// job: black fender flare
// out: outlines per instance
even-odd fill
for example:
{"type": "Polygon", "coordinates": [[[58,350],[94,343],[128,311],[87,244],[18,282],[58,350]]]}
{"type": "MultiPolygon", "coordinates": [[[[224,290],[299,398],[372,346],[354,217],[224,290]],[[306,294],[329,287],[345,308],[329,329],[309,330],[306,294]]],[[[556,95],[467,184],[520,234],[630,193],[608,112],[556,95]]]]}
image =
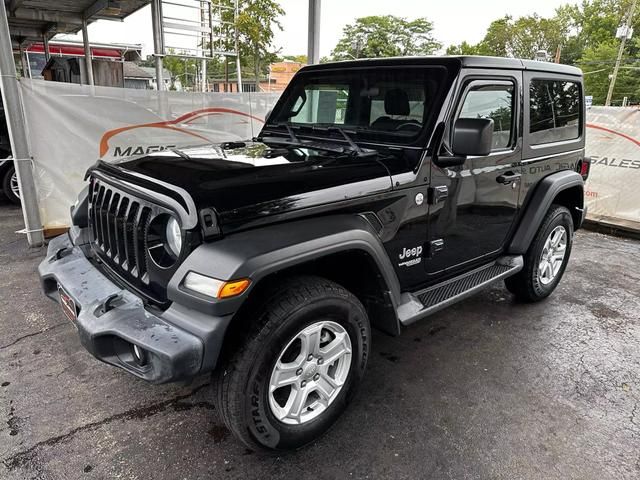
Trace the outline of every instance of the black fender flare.
{"type": "Polygon", "coordinates": [[[310,218],[297,221],[271,225],[233,234],[218,240],[198,246],[181,265],[169,282],[167,294],[169,299],[189,307],[214,315],[228,315],[236,312],[255,286],[264,278],[273,273],[336,253],[353,250],[363,251],[371,257],[385,283],[395,309],[400,300],[400,285],[395,271],[379,237],[367,220],[359,215],[352,214],[310,218]],[[185,275],[190,271],[221,280],[249,278],[252,282],[250,288],[239,297],[219,301],[187,290],[181,285],[185,275]]]}
{"type": "Polygon", "coordinates": [[[517,254],[524,255],[527,251],[546,214],[557,195],[565,190],[578,186],[584,190],[584,181],[580,174],[574,171],[566,170],[549,175],[541,180],[526,205],[525,211],[521,218],[518,226],[509,245],[508,252],[511,254],[517,254]]]}

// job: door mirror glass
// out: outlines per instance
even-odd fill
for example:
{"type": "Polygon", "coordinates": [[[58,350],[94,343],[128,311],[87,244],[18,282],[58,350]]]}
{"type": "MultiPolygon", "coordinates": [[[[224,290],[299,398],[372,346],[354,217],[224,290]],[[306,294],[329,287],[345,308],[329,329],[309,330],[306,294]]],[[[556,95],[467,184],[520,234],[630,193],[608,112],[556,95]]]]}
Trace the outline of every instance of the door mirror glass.
{"type": "Polygon", "coordinates": [[[481,118],[460,118],[454,123],[452,150],[455,155],[464,156],[485,156],[492,152],[494,124],[493,119],[481,118]]]}

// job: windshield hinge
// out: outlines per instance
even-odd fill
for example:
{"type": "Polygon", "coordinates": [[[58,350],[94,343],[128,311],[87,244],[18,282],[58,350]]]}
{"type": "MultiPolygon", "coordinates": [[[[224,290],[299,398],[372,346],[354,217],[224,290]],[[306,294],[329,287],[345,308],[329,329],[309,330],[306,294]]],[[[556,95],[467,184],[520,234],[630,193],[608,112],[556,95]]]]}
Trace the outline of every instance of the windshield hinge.
{"type": "Polygon", "coordinates": [[[204,208],[200,212],[201,227],[204,239],[209,239],[217,237],[222,233],[218,224],[216,212],[211,208],[204,208]]]}

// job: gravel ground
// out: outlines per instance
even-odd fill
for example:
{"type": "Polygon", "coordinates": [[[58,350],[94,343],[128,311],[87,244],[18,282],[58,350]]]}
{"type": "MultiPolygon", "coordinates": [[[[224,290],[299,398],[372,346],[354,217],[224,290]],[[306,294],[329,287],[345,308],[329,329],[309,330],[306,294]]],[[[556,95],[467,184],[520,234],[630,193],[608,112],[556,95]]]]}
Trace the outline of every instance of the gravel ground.
{"type": "Polygon", "coordinates": [[[516,305],[501,284],[409,328],[397,339],[374,333],[371,361],[359,397],[329,434],[301,451],[275,457],[250,453],[229,434],[212,406],[207,377],[182,385],[153,386],[99,362],[81,348],[74,328],[64,317],[59,307],[41,294],[35,268],[45,253],[42,249],[28,250],[24,237],[13,233],[22,227],[20,210],[0,203],[0,478],[7,479],[190,479],[205,478],[398,479],[437,478],[464,479],[640,479],[640,242],[580,231],[566,276],[555,294],[542,304],[516,305]]]}

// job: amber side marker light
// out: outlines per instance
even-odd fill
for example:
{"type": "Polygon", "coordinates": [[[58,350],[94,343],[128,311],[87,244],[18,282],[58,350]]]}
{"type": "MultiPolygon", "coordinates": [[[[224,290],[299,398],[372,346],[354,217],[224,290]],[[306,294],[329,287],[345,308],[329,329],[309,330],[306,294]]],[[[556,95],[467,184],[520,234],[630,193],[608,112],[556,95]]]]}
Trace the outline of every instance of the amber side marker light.
{"type": "Polygon", "coordinates": [[[185,277],[183,284],[185,288],[213,298],[222,299],[229,298],[240,295],[250,286],[251,282],[249,279],[241,279],[228,281],[224,281],[202,275],[195,272],[189,272],[185,277]]]}
{"type": "Polygon", "coordinates": [[[222,285],[218,292],[217,298],[221,299],[233,297],[241,294],[246,291],[250,284],[250,280],[246,279],[237,280],[226,282],[222,285]]]}

